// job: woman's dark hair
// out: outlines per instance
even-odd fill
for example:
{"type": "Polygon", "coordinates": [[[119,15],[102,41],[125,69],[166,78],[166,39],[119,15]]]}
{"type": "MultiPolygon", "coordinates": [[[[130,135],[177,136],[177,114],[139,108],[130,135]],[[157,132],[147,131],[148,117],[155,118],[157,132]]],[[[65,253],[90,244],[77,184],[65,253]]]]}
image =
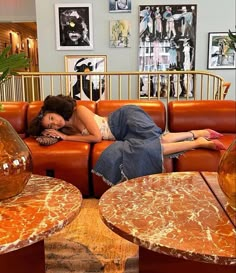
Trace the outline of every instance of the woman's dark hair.
{"type": "Polygon", "coordinates": [[[44,103],[44,104],[38,114],[31,122],[28,129],[28,134],[34,136],[39,136],[44,129],[41,123],[42,119],[46,113],[54,113],[58,114],[68,121],[72,115],[73,112],[76,105],[76,100],[69,96],[62,95],[52,96],[50,95],[45,98],[44,103]]]}

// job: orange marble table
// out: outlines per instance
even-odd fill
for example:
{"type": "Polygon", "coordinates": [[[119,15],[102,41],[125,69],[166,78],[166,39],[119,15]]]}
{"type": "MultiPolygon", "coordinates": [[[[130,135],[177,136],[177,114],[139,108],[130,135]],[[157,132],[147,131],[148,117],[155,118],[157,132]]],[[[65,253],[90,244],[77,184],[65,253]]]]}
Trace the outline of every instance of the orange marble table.
{"type": "Polygon", "coordinates": [[[74,186],[62,180],[33,174],[22,193],[14,197],[0,201],[0,273],[45,273],[44,239],[60,230],[72,221],[79,213],[82,201],[82,196],[79,190],[74,186]]]}
{"type": "Polygon", "coordinates": [[[180,172],[178,173],[165,173],[142,177],[127,181],[113,187],[104,193],[100,199],[99,206],[101,216],[106,225],[112,230],[124,238],[140,246],[139,251],[139,273],[170,273],[174,272],[189,273],[223,273],[236,272],[236,229],[218,200],[212,192],[201,173],[195,172],[180,172]]]}
{"type": "MultiPolygon", "coordinates": [[[[221,189],[218,182],[217,177],[217,173],[215,172],[202,172],[202,174],[207,183],[218,200],[222,206],[228,216],[232,222],[236,230],[236,211],[233,210],[229,205],[226,198],[221,189]]],[[[236,184],[236,181],[235,182],[236,184]]]]}

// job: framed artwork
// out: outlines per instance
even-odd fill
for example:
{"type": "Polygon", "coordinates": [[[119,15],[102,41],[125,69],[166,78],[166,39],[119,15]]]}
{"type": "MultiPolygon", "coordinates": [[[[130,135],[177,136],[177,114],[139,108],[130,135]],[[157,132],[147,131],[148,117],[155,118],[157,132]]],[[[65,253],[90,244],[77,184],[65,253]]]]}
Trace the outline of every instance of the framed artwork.
{"type": "Polygon", "coordinates": [[[125,48],[130,47],[130,38],[131,34],[130,25],[131,25],[129,21],[125,20],[114,20],[110,21],[110,47],[117,48],[125,48]]]}
{"type": "Polygon", "coordinates": [[[55,4],[55,13],[56,35],[56,46],[57,50],[93,50],[93,29],[92,24],[93,26],[92,15],[92,4],[55,4]]]}
{"type": "Polygon", "coordinates": [[[208,59],[207,68],[210,69],[235,69],[236,67],[236,52],[233,45],[233,41],[231,41],[230,37],[229,39],[228,32],[210,32],[212,33],[208,33],[208,59]]]}
{"type": "MultiPolygon", "coordinates": [[[[154,71],[195,70],[195,65],[196,30],[197,12],[197,5],[192,4],[186,5],[139,5],[139,54],[138,58],[139,67],[139,71],[154,71]]],[[[174,76],[170,83],[167,87],[168,77],[164,75],[158,79],[152,76],[151,81],[145,77],[141,77],[140,82],[140,97],[147,97],[147,88],[150,84],[151,96],[155,97],[160,86],[161,90],[161,96],[177,97],[176,90],[180,90],[180,96],[186,96],[193,97],[194,93],[193,84],[194,77],[190,75],[184,75],[179,81],[175,81],[174,76]]]]}
{"type": "Polygon", "coordinates": [[[66,72],[84,72],[85,75],[74,75],[67,79],[67,86],[69,90],[69,94],[76,100],[90,100],[97,101],[101,99],[106,99],[106,79],[104,75],[89,75],[90,72],[107,72],[107,56],[105,55],[65,55],[65,68],[66,72]]]}
{"type": "Polygon", "coordinates": [[[109,0],[109,12],[131,12],[131,0],[109,0]]]}

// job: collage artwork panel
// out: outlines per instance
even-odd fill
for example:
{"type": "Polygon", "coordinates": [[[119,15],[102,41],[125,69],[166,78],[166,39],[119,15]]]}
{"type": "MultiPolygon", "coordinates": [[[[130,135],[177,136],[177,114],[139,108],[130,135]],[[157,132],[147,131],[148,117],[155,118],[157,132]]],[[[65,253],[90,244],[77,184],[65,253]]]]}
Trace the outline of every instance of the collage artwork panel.
{"type": "MultiPolygon", "coordinates": [[[[185,71],[194,70],[195,66],[196,27],[197,11],[197,5],[139,5],[139,71],[185,71]]],[[[151,82],[146,75],[140,78],[140,97],[144,97],[148,96],[148,89],[151,89],[151,97],[156,97],[158,90],[157,90],[160,85],[162,97],[167,96],[167,92],[172,97],[176,97],[176,89],[180,90],[180,96],[193,96],[193,83],[194,79],[192,75],[187,75],[188,74],[182,76],[180,80],[176,80],[174,75],[172,75],[170,80],[166,74],[162,76],[159,83],[155,76],[151,77],[151,82]],[[168,79],[171,83],[171,84],[167,86],[168,79]]]]}

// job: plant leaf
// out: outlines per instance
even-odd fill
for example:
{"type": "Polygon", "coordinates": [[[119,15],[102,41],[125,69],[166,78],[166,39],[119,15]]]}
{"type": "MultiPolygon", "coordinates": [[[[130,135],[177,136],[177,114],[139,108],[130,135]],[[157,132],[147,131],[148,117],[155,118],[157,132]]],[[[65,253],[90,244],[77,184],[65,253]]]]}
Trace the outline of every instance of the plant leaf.
{"type": "Polygon", "coordinates": [[[0,79],[0,85],[5,81],[7,80],[10,75],[16,75],[17,73],[16,69],[25,68],[29,67],[30,61],[25,54],[26,53],[13,54],[8,56],[9,52],[10,52],[11,46],[9,46],[5,48],[0,55],[0,74],[1,72],[0,79]]]}

